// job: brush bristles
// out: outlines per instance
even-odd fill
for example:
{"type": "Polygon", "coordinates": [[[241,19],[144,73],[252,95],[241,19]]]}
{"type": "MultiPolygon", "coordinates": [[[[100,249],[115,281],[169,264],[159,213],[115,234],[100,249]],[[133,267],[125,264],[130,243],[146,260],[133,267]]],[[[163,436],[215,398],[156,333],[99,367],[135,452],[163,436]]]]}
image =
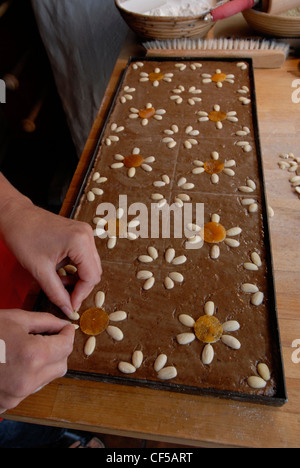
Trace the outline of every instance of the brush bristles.
{"type": "Polygon", "coordinates": [[[289,45],[272,40],[238,39],[230,38],[208,39],[209,40],[201,39],[185,39],[161,40],[149,41],[143,44],[146,50],[222,50],[235,51],[239,50],[243,51],[268,50],[277,50],[285,53],[287,57],[289,50],[289,45]]]}

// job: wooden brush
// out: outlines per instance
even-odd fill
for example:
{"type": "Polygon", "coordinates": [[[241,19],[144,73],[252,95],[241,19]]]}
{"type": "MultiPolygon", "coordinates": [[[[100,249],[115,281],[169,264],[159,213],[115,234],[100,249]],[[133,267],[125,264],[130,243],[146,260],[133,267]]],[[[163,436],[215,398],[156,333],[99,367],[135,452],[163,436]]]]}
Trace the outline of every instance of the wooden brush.
{"type": "Polygon", "coordinates": [[[160,40],[144,42],[143,45],[147,51],[147,56],[166,56],[173,57],[178,56],[182,57],[215,58],[252,58],[254,68],[268,69],[281,68],[288,56],[289,52],[289,45],[271,40],[237,39],[232,39],[220,38],[218,39],[179,39],[159,41],[160,40]]]}

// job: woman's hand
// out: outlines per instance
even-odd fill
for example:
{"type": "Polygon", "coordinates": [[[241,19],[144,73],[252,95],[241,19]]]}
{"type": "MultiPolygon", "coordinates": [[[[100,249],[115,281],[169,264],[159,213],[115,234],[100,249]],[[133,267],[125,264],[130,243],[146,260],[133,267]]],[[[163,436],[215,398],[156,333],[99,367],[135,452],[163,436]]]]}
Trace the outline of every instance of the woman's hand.
{"type": "Polygon", "coordinates": [[[0,414],[9,409],[15,408],[22,400],[57,378],[64,376],[67,370],[67,360],[73,349],[74,335],[75,330],[73,325],[50,314],[27,312],[20,310],[0,310],[0,339],[5,343],[5,363],[0,364],[0,414]]]}
{"type": "Polygon", "coordinates": [[[102,272],[100,259],[96,248],[92,229],[88,224],[64,218],[46,211],[33,205],[31,201],[20,194],[0,174],[0,234],[8,247],[24,268],[28,270],[41,287],[51,301],[58,307],[70,318],[74,315],[74,311],[78,310],[82,302],[100,281],[102,272]],[[57,269],[64,261],[71,262],[77,267],[78,275],[78,280],[70,297],[57,273],[57,269]]]}

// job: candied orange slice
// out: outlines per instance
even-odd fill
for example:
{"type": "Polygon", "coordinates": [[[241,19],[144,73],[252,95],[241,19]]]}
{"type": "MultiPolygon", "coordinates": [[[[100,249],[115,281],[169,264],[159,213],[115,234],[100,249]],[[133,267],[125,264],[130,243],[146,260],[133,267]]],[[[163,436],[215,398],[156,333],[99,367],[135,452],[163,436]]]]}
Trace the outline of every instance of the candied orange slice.
{"type": "Polygon", "coordinates": [[[126,168],[139,167],[140,167],[144,160],[144,159],[141,155],[137,154],[133,154],[133,155],[126,156],[123,161],[124,164],[126,168]]]}
{"type": "Polygon", "coordinates": [[[225,166],[223,165],[225,164],[217,160],[210,160],[204,163],[204,167],[205,171],[209,174],[216,174],[221,173],[225,166]]]}
{"type": "Polygon", "coordinates": [[[220,224],[215,222],[209,222],[211,223],[207,223],[204,227],[204,241],[208,243],[214,244],[222,242],[226,237],[226,231],[224,227],[220,224]]]}
{"type": "Polygon", "coordinates": [[[105,311],[100,308],[90,308],[84,312],[81,316],[80,321],[80,328],[85,335],[96,336],[100,334],[105,331],[108,326],[109,322],[109,316],[105,311]]]}
{"type": "Polygon", "coordinates": [[[213,111],[209,113],[209,119],[213,122],[220,122],[224,121],[227,117],[227,114],[225,112],[221,111],[213,111]]]}
{"type": "Polygon", "coordinates": [[[223,329],[222,325],[216,317],[206,315],[199,318],[194,325],[194,329],[196,337],[203,343],[214,343],[220,340],[223,333],[223,329]]]}
{"type": "Polygon", "coordinates": [[[150,73],[149,75],[149,79],[151,82],[160,81],[164,78],[164,74],[160,73],[150,73]]]}
{"type": "Polygon", "coordinates": [[[143,109],[139,111],[139,117],[143,119],[149,119],[154,116],[156,111],[155,110],[152,106],[151,108],[149,108],[143,109]]]}
{"type": "Polygon", "coordinates": [[[216,83],[218,82],[222,82],[225,81],[227,75],[223,73],[217,73],[212,77],[212,81],[216,83]]]}
{"type": "Polygon", "coordinates": [[[111,236],[120,237],[120,236],[125,234],[126,232],[126,226],[124,222],[122,220],[118,219],[109,219],[107,223],[104,228],[111,236]]]}

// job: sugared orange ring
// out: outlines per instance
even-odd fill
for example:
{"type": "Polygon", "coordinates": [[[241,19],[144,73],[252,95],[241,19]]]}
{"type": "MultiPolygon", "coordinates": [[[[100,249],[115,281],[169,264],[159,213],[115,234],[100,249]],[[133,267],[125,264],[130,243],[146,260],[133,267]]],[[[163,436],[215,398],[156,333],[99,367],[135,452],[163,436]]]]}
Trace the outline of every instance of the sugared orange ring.
{"type": "Polygon", "coordinates": [[[105,331],[108,326],[109,322],[109,317],[107,313],[103,309],[99,308],[90,308],[84,312],[81,316],[80,321],[80,327],[81,331],[87,335],[96,336],[100,334],[105,331]]]}
{"type": "Polygon", "coordinates": [[[203,343],[214,343],[220,340],[223,333],[223,329],[222,325],[216,317],[206,315],[199,318],[194,325],[194,329],[196,337],[203,343]]]}
{"type": "Polygon", "coordinates": [[[220,162],[222,161],[214,160],[210,160],[204,163],[204,167],[205,171],[209,174],[216,174],[221,173],[224,168],[224,163],[220,162]]]}
{"type": "Polygon", "coordinates": [[[209,119],[213,122],[221,122],[225,120],[226,120],[227,116],[228,115],[224,112],[222,111],[213,111],[209,113],[209,119]]]}
{"type": "Polygon", "coordinates": [[[144,159],[141,155],[137,154],[133,154],[125,157],[123,162],[125,167],[128,168],[129,168],[136,167],[134,168],[140,167],[144,160],[144,159]]]}
{"type": "Polygon", "coordinates": [[[226,229],[220,224],[215,222],[211,222],[204,225],[204,241],[208,243],[214,244],[219,243],[224,241],[226,237],[226,229]]]}
{"type": "Polygon", "coordinates": [[[164,74],[160,73],[150,73],[149,75],[149,79],[151,82],[160,81],[164,78],[164,74]]]}
{"type": "Polygon", "coordinates": [[[225,81],[225,80],[227,76],[226,74],[222,73],[217,73],[212,77],[212,81],[216,83],[225,81]]]}
{"type": "Polygon", "coordinates": [[[139,117],[143,119],[148,119],[152,118],[155,114],[156,111],[155,110],[152,106],[151,108],[143,109],[139,110],[139,117]]]}

